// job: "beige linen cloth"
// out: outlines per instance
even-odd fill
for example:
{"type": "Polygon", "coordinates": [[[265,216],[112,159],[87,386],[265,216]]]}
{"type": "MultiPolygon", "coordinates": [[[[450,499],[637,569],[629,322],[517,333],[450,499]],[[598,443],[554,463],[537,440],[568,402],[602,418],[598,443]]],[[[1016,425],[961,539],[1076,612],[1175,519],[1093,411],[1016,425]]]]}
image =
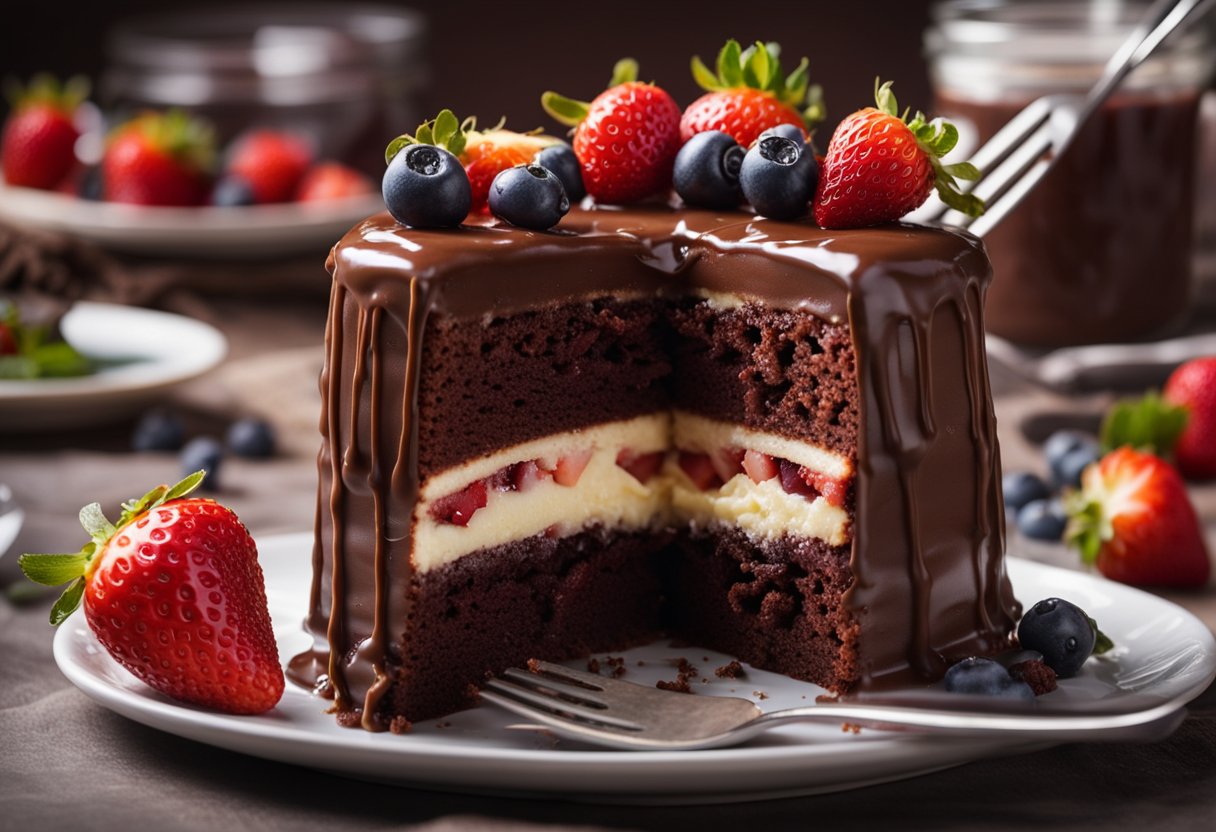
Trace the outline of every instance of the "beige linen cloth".
{"type": "MultiPolygon", "coordinates": [[[[1208,829],[1216,815],[1216,693],[1211,689],[1191,706],[1191,716],[1171,738],[1152,745],[1075,744],[1021,755],[984,760],[926,776],[845,793],[737,805],[693,807],[631,807],[450,794],[382,786],[233,753],[146,728],[96,705],[68,683],[52,662],[48,598],[21,601],[13,556],[0,561],[0,829],[154,830],[281,829],[297,832],[342,830],[595,828],[672,830],[807,829],[1208,829]]],[[[323,253],[294,263],[178,265],[119,260],[52,239],[22,240],[24,254],[0,243],[0,287],[5,265],[28,285],[71,287],[87,272],[80,295],[162,305],[197,315],[221,327],[230,339],[231,357],[219,371],[180,390],[171,403],[184,412],[191,432],[220,434],[232,418],[253,412],[270,418],[279,430],[283,452],[271,462],[226,459],[220,495],[258,536],[311,529],[315,492],[317,384],[328,279],[321,267],[323,253]],[[60,273],[47,263],[64,256],[72,264],[60,273]]],[[[74,513],[87,502],[99,499],[107,508],[179,473],[175,455],[129,453],[130,422],[69,433],[0,435],[0,479],[12,486],[28,515],[15,551],[58,551],[84,542],[74,513]]],[[[996,373],[1001,436],[1007,467],[1042,466],[1019,429],[1026,418],[1053,411],[1069,422],[1101,402],[1056,399],[996,373]]],[[[1171,595],[1216,627],[1216,596],[1209,590],[1171,595]]],[[[1216,488],[1197,493],[1208,518],[1216,517],[1216,488]]],[[[1030,552],[1047,561],[1068,557],[1045,547],[1030,552]]]]}

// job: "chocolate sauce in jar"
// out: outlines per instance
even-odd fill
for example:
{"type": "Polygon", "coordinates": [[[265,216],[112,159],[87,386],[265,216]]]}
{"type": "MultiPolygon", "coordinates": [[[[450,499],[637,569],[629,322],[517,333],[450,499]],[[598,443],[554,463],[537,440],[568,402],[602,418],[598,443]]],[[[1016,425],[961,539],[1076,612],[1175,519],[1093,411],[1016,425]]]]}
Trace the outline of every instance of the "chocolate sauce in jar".
{"type": "MultiPolygon", "coordinates": [[[[1208,35],[1197,28],[1182,33],[1128,78],[1120,92],[1102,107],[1040,184],[985,240],[995,273],[986,308],[987,331],[1025,345],[1049,347],[1145,339],[1167,333],[1185,323],[1191,300],[1198,111],[1201,92],[1214,60],[1208,35]]],[[[955,120],[972,150],[993,135],[1027,104],[1045,94],[1086,92],[1147,8],[1147,2],[1105,3],[1068,0],[1017,2],[954,0],[936,5],[933,25],[926,35],[936,96],[936,114],[955,120]]]]}

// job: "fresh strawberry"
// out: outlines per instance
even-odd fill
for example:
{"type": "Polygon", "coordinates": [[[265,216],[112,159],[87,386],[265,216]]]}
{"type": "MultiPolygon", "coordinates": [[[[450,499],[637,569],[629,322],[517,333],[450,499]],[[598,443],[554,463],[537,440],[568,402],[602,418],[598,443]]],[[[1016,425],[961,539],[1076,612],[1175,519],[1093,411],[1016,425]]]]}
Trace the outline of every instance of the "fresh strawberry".
{"type": "Polygon", "coordinates": [[[1207,583],[1210,567],[1202,530],[1179,473],[1157,456],[1122,446],[1084,470],[1081,489],[1064,500],[1069,517],[1065,538],[1078,549],[1086,563],[1095,563],[1105,577],[1133,585],[1191,587],[1207,583]]]}
{"type": "Polygon", "coordinates": [[[1163,392],[1164,398],[1172,404],[1185,408],[1188,414],[1186,425],[1174,447],[1175,461],[1183,476],[1195,479],[1216,479],[1216,356],[1192,359],[1175,370],[1168,380],[1163,392]]]}
{"type": "Polygon", "coordinates": [[[594,449],[588,449],[564,455],[557,460],[556,467],[553,473],[554,480],[560,485],[571,487],[577,484],[583,472],[589,463],[594,449]]]}
{"type": "Polygon", "coordinates": [[[734,476],[744,471],[743,465],[745,453],[744,449],[735,447],[722,447],[710,457],[716,473],[723,483],[729,482],[734,476]]]}
{"type": "Polygon", "coordinates": [[[552,92],[543,94],[542,106],[555,119],[574,128],[573,150],[580,163],[587,192],[598,201],[606,203],[632,203],[667,190],[671,187],[673,163],[680,147],[680,110],[669,94],[655,85],[637,82],[638,64],[629,58],[617,62],[609,88],[589,103],[571,100],[552,92]]]}
{"type": "Polygon", "coordinates": [[[15,85],[9,92],[12,108],[0,139],[0,162],[5,180],[9,185],[43,189],[54,189],[64,180],[76,165],[75,145],[81,134],[74,120],[77,110],[88,94],[88,82],[82,78],[73,78],[62,86],[50,75],[36,76],[26,90],[15,85]]]}
{"type": "Polygon", "coordinates": [[[783,459],[778,459],[778,465],[782,488],[788,493],[803,496],[813,500],[817,495],[817,491],[803,474],[804,468],[796,463],[783,459]]]}
{"type": "Polygon", "coordinates": [[[626,447],[619,452],[616,459],[616,464],[622,468],[641,483],[645,484],[657,474],[662,467],[666,454],[662,451],[640,454],[626,447]]]}
{"type": "Polygon", "coordinates": [[[309,143],[300,137],[289,133],[262,128],[246,134],[234,141],[225,169],[225,176],[237,176],[249,183],[253,191],[255,201],[258,205],[291,201],[314,158],[309,143]]]}
{"type": "Polygon", "coordinates": [[[696,56],[691,63],[694,80],[708,92],[686,108],[680,120],[681,141],[685,142],[698,133],[713,130],[725,132],[744,148],[750,147],[764,130],[783,124],[795,125],[805,132],[823,118],[823,110],[820,87],[809,87],[807,58],[803,58],[797,68],[787,77],[782,74],[778,45],[759,42],[743,51],[738,42],[731,39],[718,54],[715,74],[696,56]]]}
{"type": "Polygon", "coordinates": [[[757,484],[774,478],[779,475],[779,466],[772,456],[750,449],[745,452],[742,464],[745,471],[751,480],[757,484]]]}
{"type": "Polygon", "coordinates": [[[81,510],[81,522],[93,540],[76,554],[25,554],[19,564],[29,579],[51,586],[71,582],[51,612],[52,624],[60,624],[83,600],[85,618],[94,634],[114,659],[158,692],[188,703],[233,714],[256,714],[274,707],[285,689],[254,540],[233,512],[211,500],[187,496],[203,481],[204,472],[197,472],[170,488],[162,485],[126,505],[118,524],[110,524],[97,503],[81,510]]]}
{"type": "Polygon", "coordinates": [[[323,162],[308,170],[300,182],[295,195],[296,200],[300,202],[323,201],[355,197],[373,192],[373,185],[369,179],[361,173],[345,165],[335,162],[323,162]]]}
{"type": "Polygon", "coordinates": [[[846,482],[831,477],[825,474],[813,471],[803,465],[799,471],[801,478],[831,505],[838,507],[843,507],[847,496],[848,487],[846,482]]]}
{"type": "Polygon", "coordinates": [[[552,477],[554,473],[542,466],[537,459],[519,463],[511,467],[511,490],[525,492],[541,482],[552,477]]]}
{"type": "Polygon", "coordinates": [[[146,113],[119,127],[110,135],[102,162],[104,197],[107,201],[158,206],[192,206],[201,204],[207,195],[208,175],[213,162],[214,146],[210,127],[179,110],[173,110],[164,114],[146,113]]]}
{"type": "Polygon", "coordinates": [[[929,121],[918,111],[909,123],[899,115],[890,82],[880,85],[876,79],[875,97],[877,107],[864,108],[846,117],[835,129],[827,148],[813,205],[815,220],[823,228],[854,228],[895,221],[921,205],[935,188],[946,205],[973,216],[983,212],[983,202],[973,194],[959,192],[957,179],[978,179],[979,171],[969,163],[942,165],[940,159],[956,145],[959,133],[951,123],[937,119],[929,121]]]}

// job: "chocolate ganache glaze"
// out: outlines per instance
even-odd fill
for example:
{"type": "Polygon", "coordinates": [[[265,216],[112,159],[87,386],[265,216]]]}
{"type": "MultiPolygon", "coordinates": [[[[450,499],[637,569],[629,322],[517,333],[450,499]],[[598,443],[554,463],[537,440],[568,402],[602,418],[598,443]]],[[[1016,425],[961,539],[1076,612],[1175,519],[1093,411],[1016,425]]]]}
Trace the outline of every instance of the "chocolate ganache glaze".
{"type": "MultiPolygon", "coordinates": [[[[419,464],[418,395],[423,340],[432,315],[477,322],[551,304],[594,298],[719,293],[780,308],[800,309],[850,328],[862,401],[851,562],[854,579],[845,603],[858,622],[859,690],[931,681],[961,656],[998,652],[1008,646],[1018,610],[1003,564],[1004,521],[999,484],[999,456],[984,347],[982,309],[991,270],[979,240],[961,232],[897,224],[862,230],[834,231],[742,215],[655,207],[574,209],[553,232],[533,232],[496,224],[468,225],[447,232],[402,228],[385,212],[356,225],[335,247],[327,264],[334,278],[322,376],[320,483],[308,627],[315,647],[291,661],[290,678],[332,696],[343,723],[383,729],[376,710],[392,683],[392,665],[410,617],[412,521],[420,483],[431,473],[419,464]]],[[[468,448],[471,458],[522,438],[487,437],[485,447],[468,448]]]]}

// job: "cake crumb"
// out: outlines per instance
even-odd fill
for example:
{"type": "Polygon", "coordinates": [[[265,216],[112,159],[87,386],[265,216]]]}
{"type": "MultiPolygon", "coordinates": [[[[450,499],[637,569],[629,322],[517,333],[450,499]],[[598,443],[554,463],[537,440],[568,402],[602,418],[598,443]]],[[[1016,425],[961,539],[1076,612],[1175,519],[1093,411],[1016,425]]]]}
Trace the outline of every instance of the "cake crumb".
{"type": "Polygon", "coordinates": [[[679,674],[687,676],[695,676],[698,672],[698,668],[690,663],[686,658],[682,657],[678,659],[677,670],[679,674]]]}
{"type": "Polygon", "coordinates": [[[592,673],[596,674],[600,674],[601,666],[599,660],[592,656],[587,663],[587,670],[592,673]]]}
{"type": "Polygon", "coordinates": [[[741,665],[737,660],[733,660],[725,665],[715,669],[715,675],[720,678],[725,678],[736,679],[745,676],[746,674],[741,665]]]}
{"type": "Polygon", "coordinates": [[[644,667],[646,663],[642,660],[637,660],[636,665],[638,667],[644,667]]]}
{"type": "Polygon", "coordinates": [[[362,713],[361,709],[349,711],[336,711],[336,720],[339,726],[346,728],[354,728],[361,727],[362,721],[362,713]]]}
{"type": "Polygon", "coordinates": [[[702,677],[701,679],[701,683],[704,684],[708,684],[710,680],[706,677],[702,677]]]}
{"type": "Polygon", "coordinates": [[[751,693],[762,701],[769,698],[767,692],[756,690],[751,693]]]}
{"type": "Polygon", "coordinates": [[[687,678],[681,675],[676,680],[670,681],[661,680],[656,683],[657,688],[667,691],[689,694],[691,691],[687,678]]]}
{"type": "Polygon", "coordinates": [[[435,727],[439,729],[443,729],[450,728],[453,724],[449,721],[443,721],[437,722],[435,727]]]}
{"type": "Polygon", "coordinates": [[[528,670],[533,673],[541,673],[540,662],[537,658],[529,658],[526,664],[528,670]]]}
{"type": "Polygon", "coordinates": [[[412,729],[412,723],[402,715],[394,716],[389,725],[389,729],[393,734],[398,735],[409,733],[412,729]]]}
{"type": "Polygon", "coordinates": [[[702,659],[703,662],[708,663],[711,659],[707,656],[703,656],[702,659]]]}
{"type": "Polygon", "coordinates": [[[860,733],[862,726],[854,723],[845,722],[841,724],[841,729],[843,733],[851,733],[855,735],[860,733]]]}
{"type": "Polygon", "coordinates": [[[606,663],[611,670],[609,675],[614,679],[619,678],[625,675],[627,671],[625,664],[626,660],[622,657],[607,656],[606,663]]]}
{"type": "Polygon", "coordinates": [[[1032,660],[1013,665],[1009,669],[1009,673],[1012,678],[1026,683],[1037,697],[1053,691],[1057,689],[1057,675],[1053,669],[1040,660],[1032,660]]]}
{"type": "Polygon", "coordinates": [[[480,702],[481,694],[480,689],[474,684],[469,684],[466,688],[465,693],[469,706],[471,706],[480,702]]]}

